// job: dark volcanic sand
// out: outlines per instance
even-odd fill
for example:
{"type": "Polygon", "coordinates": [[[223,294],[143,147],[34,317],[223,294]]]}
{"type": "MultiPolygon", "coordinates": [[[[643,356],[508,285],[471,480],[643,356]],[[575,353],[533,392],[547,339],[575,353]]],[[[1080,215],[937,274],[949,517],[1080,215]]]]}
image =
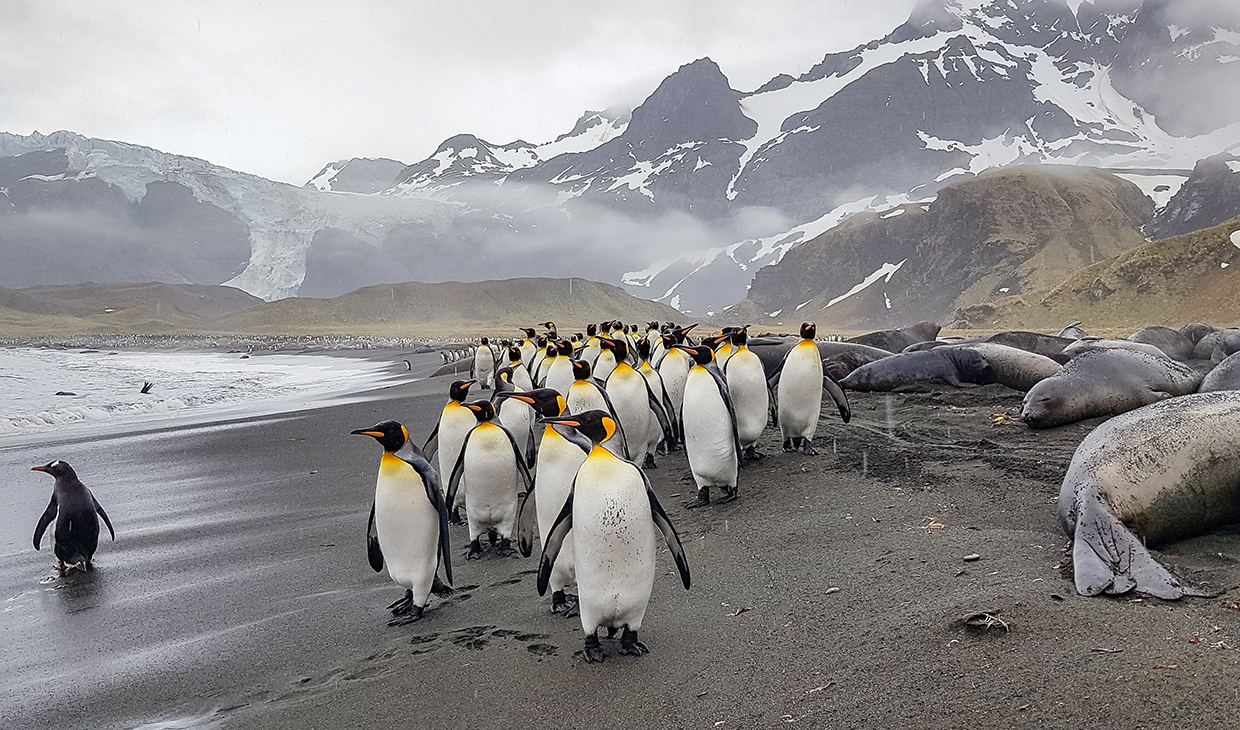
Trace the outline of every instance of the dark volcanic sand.
{"type": "MultiPolygon", "coordinates": [[[[421,441],[437,418],[450,377],[387,389],[384,399],[233,423],[41,446],[0,446],[0,471],[8,476],[0,555],[3,728],[111,728],[666,727],[1119,728],[1222,727],[1240,717],[1240,528],[1175,544],[1160,555],[1185,576],[1229,592],[1210,599],[1083,598],[1075,594],[1053,505],[1075,445],[1101,420],[1036,433],[1017,423],[994,425],[994,414],[1017,412],[1021,395],[998,386],[935,394],[853,394],[854,421],[844,426],[832,410],[820,422],[818,458],[781,453],[773,429],[762,440],[765,461],[742,472],[738,502],[691,512],[679,506],[694,492],[683,452],[664,458],[649,476],[683,538],[694,586],[683,591],[666,551],[641,637],[653,653],[641,658],[610,655],[600,666],[582,662],[580,622],[551,616],[534,589],[536,560],[494,557],[464,562],[465,527],[453,527],[457,596],[433,603],[422,623],[391,629],[385,608],[402,590],[366,565],[364,533],[380,451],[374,441],[347,433],[389,417],[402,420],[421,441]],[[68,459],[110,512],[118,540],[101,544],[95,574],[54,578],[51,551],[33,552],[29,537],[51,490],[51,479],[28,468],[55,458],[68,459]],[[982,611],[1006,622],[1009,629],[966,627],[961,618],[982,611]]],[[[422,356],[422,368],[438,366],[438,356],[422,356]]]]}

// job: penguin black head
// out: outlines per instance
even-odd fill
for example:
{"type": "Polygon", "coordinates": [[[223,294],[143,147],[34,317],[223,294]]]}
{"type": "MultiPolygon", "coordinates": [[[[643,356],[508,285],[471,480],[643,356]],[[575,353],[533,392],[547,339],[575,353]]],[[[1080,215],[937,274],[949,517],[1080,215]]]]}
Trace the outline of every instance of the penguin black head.
{"type": "Polygon", "coordinates": [[[565,411],[567,407],[566,402],[562,395],[554,389],[548,388],[541,388],[525,392],[507,391],[499,393],[495,397],[517,400],[531,405],[537,414],[541,417],[556,417],[565,411]]]}
{"type": "Polygon", "coordinates": [[[496,371],[496,378],[499,383],[510,389],[514,387],[512,383],[513,369],[512,367],[507,366],[496,371]]]}
{"type": "Polygon", "coordinates": [[[592,323],[587,325],[586,332],[587,336],[594,337],[597,333],[597,325],[592,323]]]}
{"type": "Polygon", "coordinates": [[[687,327],[676,328],[672,330],[672,334],[678,344],[685,341],[685,338],[691,329],[695,328],[697,323],[686,326],[687,327]]]}
{"type": "Polygon", "coordinates": [[[509,361],[515,364],[521,361],[521,353],[520,349],[514,346],[515,347],[509,347],[507,351],[509,359],[509,361]]]}
{"type": "Polygon", "coordinates": [[[536,330],[533,328],[517,328],[526,335],[527,339],[533,339],[536,334],[536,330]]]}
{"type": "Polygon", "coordinates": [[[724,344],[730,341],[730,334],[722,334],[711,337],[703,338],[700,343],[701,345],[710,347],[712,350],[717,349],[724,344]]]}
{"type": "Polygon", "coordinates": [[[714,358],[713,348],[706,344],[690,347],[682,345],[677,345],[677,348],[686,352],[697,365],[708,365],[714,358]]]}
{"type": "Polygon", "coordinates": [[[816,335],[816,327],[814,323],[802,323],[800,330],[800,335],[803,339],[810,340],[815,339],[816,335]]]}
{"type": "Polygon", "coordinates": [[[600,338],[600,345],[603,349],[612,351],[615,359],[618,364],[624,362],[628,353],[628,348],[626,343],[619,340],[608,338],[600,338]]]}
{"type": "Polygon", "coordinates": [[[637,341],[637,354],[641,360],[649,360],[651,353],[651,347],[650,343],[647,339],[643,338],[637,341]]]}
{"type": "Polygon", "coordinates": [[[479,423],[488,422],[495,418],[496,412],[494,405],[489,400],[481,400],[463,404],[467,408],[474,412],[475,417],[479,423]]]}
{"type": "Polygon", "coordinates": [[[574,348],[571,341],[561,341],[558,345],[558,354],[561,356],[571,356],[573,354],[574,348]]]}
{"type": "Polygon", "coordinates": [[[467,398],[469,387],[477,381],[473,380],[465,380],[463,381],[456,381],[451,384],[450,389],[450,398],[454,401],[461,403],[467,398]]]}
{"type": "Polygon", "coordinates": [[[656,321],[652,321],[647,323],[647,332],[653,331],[657,331],[659,328],[659,323],[656,321]]]}
{"type": "Polygon", "coordinates": [[[480,340],[480,344],[486,347],[489,343],[489,341],[487,337],[482,337],[480,340]]]}
{"type": "Polygon", "coordinates": [[[737,347],[741,347],[747,345],[747,331],[748,325],[735,329],[730,337],[732,344],[737,347]]]}
{"type": "Polygon", "coordinates": [[[408,433],[404,426],[393,420],[388,420],[366,429],[357,429],[350,433],[354,435],[366,435],[374,437],[384,448],[386,452],[395,452],[405,445],[408,440],[408,433]]]}
{"type": "Polygon", "coordinates": [[[676,341],[674,337],[670,335],[663,335],[661,338],[663,345],[666,350],[670,350],[676,345],[676,341]]]}
{"type": "Polygon", "coordinates": [[[76,477],[75,473],[71,466],[66,462],[61,460],[56,460],[44,465],[32,467],[32,471],[39,471],[47,473],[58,479],[65,477],[76,477]]]}
{"type": "Polygon", "coordinates": [[[592,370],[589,362],[582,360],[573,360],[572,363],[573,374],[575,380],[587,380],[591,377],[592,370]]]}
{"type": "Polygon", "coordinates": [[[574,428],[596,444],[602,444],[614,436],[618,429],[615,419],[607,411],[597,410],[591,410],[579,414],[539,419],[540,423],[560,424],[574,428]]]}

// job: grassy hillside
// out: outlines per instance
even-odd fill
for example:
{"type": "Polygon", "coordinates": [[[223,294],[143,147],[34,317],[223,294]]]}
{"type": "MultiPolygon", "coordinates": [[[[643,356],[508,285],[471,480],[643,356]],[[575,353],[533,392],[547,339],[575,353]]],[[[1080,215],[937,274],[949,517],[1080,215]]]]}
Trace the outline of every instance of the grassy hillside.
{"type": "Polygon", "coordinates": [[[1240,326],[1240,250],[1230,237],[1240,229],[1240,216],[1210,228],[1163,240],[1154,241],[1074,273],[1044,291],[1004,298],[958,311],[956,327],[970,326],[988,329],[1001,328],[1053,329],[1075,320],[1083,321],[1085,328],[1109,328],[1129,330],[1151,325],[1179,326],[1196,320],[1218,326],[1240,326]]]}

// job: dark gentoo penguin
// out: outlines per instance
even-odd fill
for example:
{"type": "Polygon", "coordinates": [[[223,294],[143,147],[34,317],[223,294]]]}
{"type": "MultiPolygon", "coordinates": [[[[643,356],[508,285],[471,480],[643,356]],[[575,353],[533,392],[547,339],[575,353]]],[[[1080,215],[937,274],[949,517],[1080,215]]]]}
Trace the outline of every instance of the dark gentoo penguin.
{"type": "Polygon", "coordinates": [[[605,656],[597,634],[598,627],[607,627],[609,637],[622,630],[619,653],[640,656],[650,650],[637,638],[651,594],[656,572],[656,529],[662,533],[686,589],[690,588],[690,573],[680,539],[641,469],[609,452],[602,444],[617,435],[617,423],[608,413],[596,410],[572,416],[545,418],[541,422],[571,427],[590,439],[593,448],[576,473],[572,486],[546,539],[539,565],[537,589],[544,596],[570,530],[573,537],[571,545],[579,594],[579,611],[585,636],[584,657],[587,662],[602,661],[605,656]]]}
{"type": "Polygon", "coordinates": [[[36,525],[33,539],[34,549],[39,550],[42,539],[52,522],[57,522],[53,534],[53,547],[57,560],[56,569],[63,575],[68,568],[76,567],[81,570],[93,569],[93,555],[97,549],[99,530],[98,519],[102,518],[115,542],[114,529],[107,514],[88,488],[80,481],[72,467],[67,462],[56,460],[44,465],[31,468],[52,475],[55,479],[52,497],[48,506],[36,525]]]}
{"type": "Polygon", "coordinates": [[[424,455],[409,442],[407,430],[398,422],[389,420],[350,433],[374,437],[384,448],[368,523],[367,543],[369,565],[377,572],[381,572],[386,564],[391,579],[406,588],[405,596],[388,606],[395,617],[388,625],[401,625],[420,620],[430,593],[443,597],[451,594],[453,590],[438,579],[437,568],[442,563],[448,584],[452,582],[448,529],[448,514],[436,472],[424,455]]]}

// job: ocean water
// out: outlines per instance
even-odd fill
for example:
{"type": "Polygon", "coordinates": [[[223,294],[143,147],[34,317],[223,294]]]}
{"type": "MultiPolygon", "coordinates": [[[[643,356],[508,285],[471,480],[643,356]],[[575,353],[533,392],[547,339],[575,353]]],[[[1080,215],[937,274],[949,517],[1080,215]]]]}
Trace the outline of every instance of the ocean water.
{"type": "Polygon", "coordinates": [[[229,410],[254,407],[266,402],[293,401],[302,406],[318,404],[329,397],[368,389],[396,378],[389,364],[358,358],[313,355],[253,354],[175,351],[157,352],[66,350],[42,348],[0,348],[0,438],[16,434],[77,429],[93,424],[127,425],[160,418],[210,416],[229,410]],[[147,394],[140,393],[145,383],[153,384],[147,394]]]}

